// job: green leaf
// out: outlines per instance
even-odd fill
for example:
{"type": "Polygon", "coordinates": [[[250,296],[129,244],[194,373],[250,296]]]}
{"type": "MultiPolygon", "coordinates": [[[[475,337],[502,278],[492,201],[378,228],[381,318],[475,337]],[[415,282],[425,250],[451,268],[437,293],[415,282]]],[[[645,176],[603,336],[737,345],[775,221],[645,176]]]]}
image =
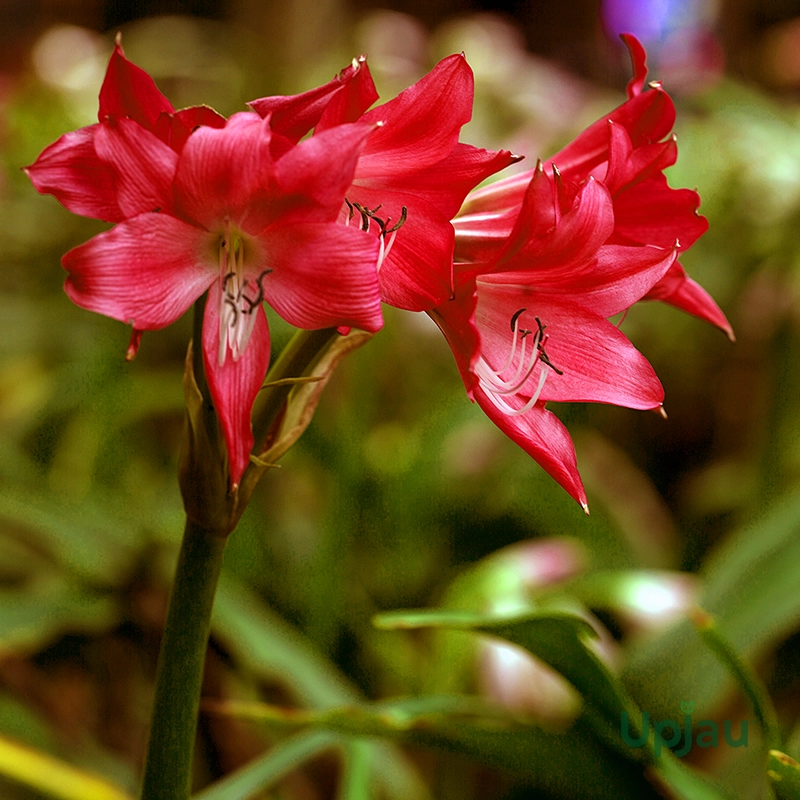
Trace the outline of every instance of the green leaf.
{"type": "MultiPolygon", "coordinates": [[[[301,704],[316,708],[361,702],[361,695],[336,668],[316,651],[311,643],[246,589],[223,575],[220,579],[212,619],[213,634],[242,665],[257,675],[270,680],[278,679],[287,685],[301,704]]],[[[428,794],[415,768],[398,749],[373,742],[373,760],[376,776],[390,798],[423,800],[428,794]]]]}
{"type": "Polygon", "coordinates": [[[767,773],[771,786],[779,800],[800,800],[800,764],[784,753],[777,750],[771,750],[768,755],[768,762],[767,773]]]}
{"type": "Polygon", "coordinates": [[[0,654],[28,650],[33,651],[50,643],[62,633],[103,631],[114,625],[119,617],[119,609],[113,598],[101,596],[54,576],[51,580],[30,587],[24,592],[13,590],[0,590],[0,654]]]}
{"type": "Polygon", "coordinates": [[[127,793],[100,777],[84,771],[45,753],[0,737],[0,774],[58,800],[133,800],[127,793]]]}
{"type": "Polygon", "coordinates": [[[589,800],[612,797],[635,797],[647,800],[658,796],[645,778],[642,766],[626,759],[605,747],[581,720],[566,732],[546,731],[534,723],[472,698],[427,696],[371,705],[363,705],[316,711],[289,710],[255,703],[226,703],[213,706],[215,712],[261,721],[267,725],[290,729],[308,727],[356,736],[381,736],[401,742],[460,754],[509,772],[529,785],[551,793],[556,797],[589,800]]]}
{"type": "Polygon", "coordinates": [[[504,617],[445,611],[399,612],[383,615],[376,619],[376,626],[384,628],[418,628],[425,627],[466,630],[491,635],[519,645],[561,673],[582,695],[584,702],[584,714],[599,736],[608,744],[622,751],[627,757],[648,759],[650,749],[633,751],[623,743],[618,732],[622,713],[626,712],[632,724],[642,718],[619,680],[586,644],[598,635],[585,619],[572,613],[548,610],[541,610],[514,617],[504,617]]]}
{"type": "Polygon", "coordinates": [[[75,505],[60,503],[43,494],[6,489],[0,496],[0,518],[4,518],[8,534],[19,527],[19,537],[32,552],[32,557],[42,561],[42,549],[47,559],[82,579],[97,583],[114,584],[136,556],[133,544],[136,538],[133,524],[115,519],[85,501],[75,505]]]}
{"type": "Polygon", "coordinates": [[[320,731],[311,731],[298,734],[282,742],[246,766],[193,796],[193,800],[243,800],[256,794],[261,794],[262,790],[274,784],[309,759],[336,744],[340,738],[333,734],[320,731]]]}
{"type": "MultiPolygon", "coordinates": [[[[467,630],[496,636],[521,646],[561,673],[581,693],[585,705],[583,715],[571,729],[570,733],[585,730],[586,724],[600,740],[626,758],[650,762],[651,768],[687,800],[722,800],[728,795],[703,777],[685,767],[667,750],[655,758],[649,740],[642,750],[633,749],[623,741],[620,728],[622,712],[627,713],[631,724],[642,719],[641,712],[629,697],[621,682],[586,644],[597,635],[586,620],[574,614],[550,610],[542,610],[515,617],[498,617],[463,612],[429,611],[398,612],[379,616],[376,620],[377,626],[387,628],[410,628],[429,627],[467,630]]],[[[569,769],[574,769],[579,757],[571,760],[569,769]]],[[[606,759],[613,759],[611,753],[606,753],[606,759]]],[[[632,734],[638,738],[638,730],[632,734]]]]}
{"type": "MultiPolygon", "coordinates": [[[[698,603],[712,614],[734,649],[743,658],[752,663],[771,646],[797,629],[800,622],[800,530],[800,497],[790,493],[763,518],[741,528],[715,552],[704,567],[704,588],[698,603]]],[[[673,627],[657,638],[649,639],[631,650],[623,676],[633,696],[652,713],[660,717],[674,717],[681,701],[695,701],[699,713],[709,713],[734,688],[725,668],[702,644],[696,632],[687,621],[673,627]]]]}
{"type": "Polygon", "coordinates": [[[341,800],[370,800],[373,796],[372,786],[373,782],[373,765],[372,761],[373,749],[370,743],[361,739],[352,738],[345,744],[345,765],[340,794],[341,800]]]}

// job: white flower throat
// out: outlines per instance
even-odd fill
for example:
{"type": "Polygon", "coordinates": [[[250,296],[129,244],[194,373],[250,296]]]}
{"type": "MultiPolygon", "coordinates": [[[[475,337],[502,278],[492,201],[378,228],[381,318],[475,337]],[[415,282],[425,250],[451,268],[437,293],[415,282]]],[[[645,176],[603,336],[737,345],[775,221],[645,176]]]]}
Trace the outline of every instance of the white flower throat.
{"type": "Polygon", "coordinates": [[[225,231],[220,241],[219,248],[220,285],[218,362],[220,366],[224,365],[229,349],[234,362],[238,360],[245,351],[256,322],[256,311],[264,299],[263,278],[273,270],[265,269],[254,281],[244,277],[245,243],[244,237],[230,230],[230,225],[226,222],[225,231]]]}

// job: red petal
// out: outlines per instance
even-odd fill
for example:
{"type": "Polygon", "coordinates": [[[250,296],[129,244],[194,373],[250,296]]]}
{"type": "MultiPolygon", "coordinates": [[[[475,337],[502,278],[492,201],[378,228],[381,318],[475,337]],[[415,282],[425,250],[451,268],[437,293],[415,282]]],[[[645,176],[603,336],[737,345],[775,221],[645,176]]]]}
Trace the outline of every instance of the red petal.
{"type": "Polygon", "coordinates": [[[476,393],[476,400],[492,422],[527,453],[588,512],[588,506],[585,492],[578,470],[574,445],[567,430],[557,417],[545,409],[544,403],[539,403],[523,415],[511,416],[504,413],[494,405],[481,388],[476,393]]]}
{"type": "Polygon", "coordinates": [[[519,213],[516,208],[500,214],[480,213],[456,217],[452,222],[455,232],[455,245],[454,262],[487,262],[493,260],[504,246],[519,213]]]}
{"type": "Polygon", "coordinates": [[[698,284],[687,276],[683,267],[676,261],[666,274],[643,299],[648,300],[660,300],[674,306],[716,326],[726,333],[731,341],[735,341],[735,336],[732,328],[725,315],[710,295],[698,284]]]}
{"type": "Polygon", "coordinates": [[[203,326],[203,349],[205,370],[210,392],[222,429],[228,453],[231,490],[237,486],[248,463],[254,441],[251,420],[252,407],[266,375],[270,359],[270,340],[267,319],[260,304],[254,311],[256,318],[253,330],[244,352],[236,362],[229,351],[223,365],[218,364],[220,291],[219,282],[214,282],[211,287],[206,305],[203,326]]]}
{"type": "Polygon", "coordinates": [[[339,123],[354,122],[379,98],[363,55],[327,84],[298,95],[265,97],[247,104],[262,117],[269,117],[272,129],[295,143],[317,125],[319,131],[339,123]]]}
{"type": "Polygon", "coordinates": [[[136,122],[125,118],[99,125],[95,137],[95,149],[100,158],[114,167],[116,175],[115,187],[119,206],[126,218],[156,210],[171,211],[173,204],[172,188],[178,157],[170,148],[136,122]]]}
{"type": "Polygon", "coordinates": [[[463,55],[453,55],[441,61],[431,72],[387,103],[373,109],[362,117],[362,122],[385,123],[369,139],[359,164],[356,180],[415,172],[437,163],[447,157],[456,145],[461,127],[472,118],[473,80],[472,72],[463,55]]]}
{"type": "MultiPolygon", "coordinates": [[[[468,283],[460,287],[456,297],[429,312],[446,337],[453,352],[470,398],[477,401],[489,418],[508,436],[528,453],[575,499],[587,510],[586,497],[577,468],[574,447],[567,431],[557,418],[544,408],[544,403],[539,403],[524,414],[514,415],[503,413],[480,386],[472,368],[475,361],[480,355],[480,338],[474,323],[475,298],[474,284],[468,283]]],[[[518,395],[505,398],[507,404],[515,408],[522,408],[527,400],[518,395]]]]}
{"type": "Polygon", "coordinates": [[[208,106],[197,106],[183,109],[172,114],[162,113],[158,120],[154,131],[161,140],[177,153],[180,154],[188,138],[197,128],[205,126],[218,129],[225,127],[226,119],[208,106]]]}
{"type": "Polygon", "coordinates": [[[132,325],[139,330],[159,329],[176,320],[214,281],[216,265],[208,265],[202,260],[208,247],[203,232],[167,215],[145,214],[124,222],[70,251],[62,259],[63,266],[70,273],[65,286],[67,294],[77,305],[132,325]]]}
{"type": "Polygon", "coordinates": [[[189,137],[179,160],[175,181],[176,204],[183,216],[199,223],[210,230],[219,229],[226,218],[249,233],[255,234],[280,212],[279,204],[287,202],[285,198],[276,199],[274,165],[270,149],[271,134],[268,123],[252,113],[242,113],[231,116],[224,129],[200,128],[189,137]]]}
{"type": "MultiPolygon", "coordinates": [[[[401,218],[403,206],[407,209],[406,222],[393,234],[389,234],[386,243],[394,236],[391,248],[381,267],[379,275],[383,301],[396,307],[414,311],[429,310],[452,295],[452,261],[454,245],[454,231],[448,219],[424,200],[412,194],[376,191],[353,185],[348,193],[348,199],[370,209],[380,208],[378,215],[384,220],[389,220],[389,228],[401,218]]],[[[349,224],[356,225],[360,217],[356,216],[349,224]]]]}
{"type": "Polygon", "coordinates": [[[608,157],[608,121],[616,123],[625,128],[634,148],[661,141],[671,132],[675,121],[675,108],[670,96],[659,87],[655,87],[634,97],[591,125],[570,144],[550,159],[548,163],[556,163],[564,175],[570,176],[585,175],[608,157]]]}
{"type": "Polygon", "coordinates": [[[308,329],[349,326],[372,332],[379,330],[383,323],[381,312],[378,279],[375,269],[378,247],[377,238],[359,230],[332,223],[294,223],[271,226],[260,238],[265,254],[266,263],[273,271],[264,278],[265,299],[283,318],[296,327],[308,329]]]}
{"type": "Polygon", "coordinates": [[[297,145],[278,161],[276,167],[277,182],[281,192],[289,196],[291,204],[296,207],[296,214],[309,221],[311,213],[315,221],[335,221],[339,216],[348,189],[351,185],[359,158],[365,143],[375,130],[375,125],[355,123],[341,125],[313,136],[297,145]]]}
{"type": "Polygon", "coordinates": [[[667,250],[651,247],[627,247],[615,245],[607,245],[600,248],[591,262],[579,263],[574,269],[567,263],[562,270],[553,265],[548,269],[514,270],[480,275],[481,283],[497,285],[512,285],[531,293],[568,297],[600,317],[607,318],[623,311],[645,296],[667,272],[677,257],[676,249],[667,250]]]}
{"type": "Polygon", "coordinates": [[[627,244],[645,244],[669,248],[677,241],[682,251],[689,248],[708,228],[708,221],[696,212],[700,203],[699,195],[690,189],[670,189],[664,174],[659,174],[652,178],[620,193],[614,200],[615,228],[612,241],[627,244]]]}
{"type": "MultiPolygon", "coordinates": [[[[668,95],[659,88],[654,88],[635,97],[591,125],[570,144],[546,162],[545,166],[549,171],[554,163],[566,179],[578,183],[586,178],[609,158],[609,120],[622,126],[626,130],[634,148],[659,142],[671,131],[675,117],[674,105],[668,95]]],[[[533,174],[531,170],[499,181],[473,193],[465,204],[464,211],[470,213],[489,211],[498,212],[506,210],[519,203],[533,174]]]]}
{"type": "MultiPolygon", "coordinates": [[[[355,180],[355,184],[386,193],[397,191],[422,197],[450,220],[456,215],[468,192],[484,179],[520,159],[507,151],[490,151],[458,143],[444,159],[429,167],[403,173],[390,173],[380,176],[364,177],[360,165],[355,180]]],[[[365,149],[372,147],[369,140],[365,149]]]]}
{"type": "Polygon", "coordinates": [[[560,281],[577,269],[582,269],[612,233],[614,226],[614,216],[611,198],[606,188],[600,183],[591,179],[584,184],[576,195],[571,209],[556,222],[557,206],[553,179],[537,169],[523,201],[517,221],[505,249],[490,268],[497,271],[526,270],[554,270],[551,280],[560,281]]]}
{"type": "Polygon", "coordinates": [[[33,165],[29,166],[25,170],[38,192],[51,194],[68,209],[74,213],[111,222],[120,221],[126,217],[118,205],[116,188],[117,176],[114,168],[99,158],[94,147],[94,138],[101,125],[94,125],[65,134],[44,150],[33,165]]]}
{"type": "Polygon", "coordinates": [[[336,92],[326,106],[320,120],[315,129],[317,133],[339,124],[359,121],[362,116],[379,98],[366,61],[366,57],[362,55],[340,74],[343,85],[340,91],[336,92]]]}
{"type": "MultiPolygon", "coordinates": [[[[476,323],[481,336],[482,353],[492,368],[498,369],[507,361],[512,340],[509,320],[516,319],[522,327],[536,331],[538,317],[545,329],[544,352],[554,367],[562,372],[549,371],[540,395],[541,401],[582,402],[601,402],[638,409],[651,409],[659,407],[663,401],[663,388],[649,363],[633,346],[621,331],[608,321],[564,297],[533,292],[527,293],[514,286],[488,285],[479,281],[476,323]]],[[[535,392],[544,363],[540,360],[525,385],[519,391],[520,407],[535,392]]]]}
{"type": "Polygon", "coordinates": [[[647,75],[646,54],[644,48],[637,38],[631,34],[624,33],[619,36],[627,47],[631,57],[633,76],[627,86],[627,94],[630,99],[642,93],[647,75]]]}
{"type": "Polygon", "coordinates": [[[99,120],[102,122],[112,115],[130,117],[153,133],[159,116],[162,112],[172,113],[174,109],[171,103],[158,89],[149,74],[128,60],[124,55],[120,42],[116,42],[99,95],[99,120]]]}

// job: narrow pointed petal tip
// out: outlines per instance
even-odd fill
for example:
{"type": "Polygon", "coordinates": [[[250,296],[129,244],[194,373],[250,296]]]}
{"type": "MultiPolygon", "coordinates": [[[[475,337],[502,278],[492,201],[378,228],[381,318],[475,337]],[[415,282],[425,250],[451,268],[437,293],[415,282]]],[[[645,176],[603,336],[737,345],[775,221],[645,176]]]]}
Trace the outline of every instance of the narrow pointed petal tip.
{"type": "Polygon", "coordinates": [[[126,352],[125,359],[128,363],[134,360],[138,352],[141,342],[143,331],[134,327],[132,330],[129,344],[126,352]]]}

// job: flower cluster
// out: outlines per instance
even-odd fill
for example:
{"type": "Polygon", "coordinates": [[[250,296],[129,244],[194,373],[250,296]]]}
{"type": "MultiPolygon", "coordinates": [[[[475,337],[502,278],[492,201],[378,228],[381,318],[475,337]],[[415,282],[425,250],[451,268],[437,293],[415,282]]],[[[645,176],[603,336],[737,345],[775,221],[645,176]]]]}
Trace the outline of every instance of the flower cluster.
{"type": "Polygon", "coordinates": [[[469,394],[501,430],[520,445],[586,509],[586,498],[577,467],[573,444],[563,424],[545,407],[548,401],[602,402],[638,409],[661,409],[664,392],[650,364],[609,319],[642,299],[661,299],[716,325],[733,338],[733,332],[725,316],[705,290],[687,276],[677,258],[707,230],[707,221],[697,213],[700,201],[696,191],[669,188],[663,171],[677,159],[674,104],[657,81],[646,86],[645,52],[635,37],[623,36],[632,56],[634,76],[628,85],[628,101],[592,125],[549,161],[472,193],[454,222],[456,232],[455,297],[430,312],[449,341],[469,394]]]}
{"type": "Polygon", "coordinates": [[[635,73],[626,103],[593,125],[548,163],[476,191],[475,187],[519,158],[506,151],[488,151],[459,142],[460,129],[471,117],[474,78],[463,55],[451,55],[394,100],[372,108],[378,97],[364,58],[358,59],[327,84],[298,95],[261,98],[227,120],[206,106],[175,110],[146,73],[126,59],[118,39],[100,94],[99,123],[64,135],[25,170],[39,192],[52,194],[72,212],[113,223],[113,227],[64,255],[67,293],[76,304],[132,325],[129,358],[135,355],[143,332],[169,325],[200,298],[205,298],[202,347],[206,378],[226,443],[230,491],[236,490],[254,445],[250,415],[270,362],[270,340],[264,302],[299,329],[356,327],[372,333],[382,326],[381,303],[430,314],[447,336],[471,398],[585,507],[570,436],[545,406],[546,401],[600,401],[637,408],[659,408],[664,394],[652,368],[608,318],[643,298],[660,298],[730,330],[715,303],[681,270],[677,256],[706,230],[696,193],[668,187],[662,171],[676,160],[673,104],[657,83],[645,90],[644,52],[629,38],[635,73]]]}

